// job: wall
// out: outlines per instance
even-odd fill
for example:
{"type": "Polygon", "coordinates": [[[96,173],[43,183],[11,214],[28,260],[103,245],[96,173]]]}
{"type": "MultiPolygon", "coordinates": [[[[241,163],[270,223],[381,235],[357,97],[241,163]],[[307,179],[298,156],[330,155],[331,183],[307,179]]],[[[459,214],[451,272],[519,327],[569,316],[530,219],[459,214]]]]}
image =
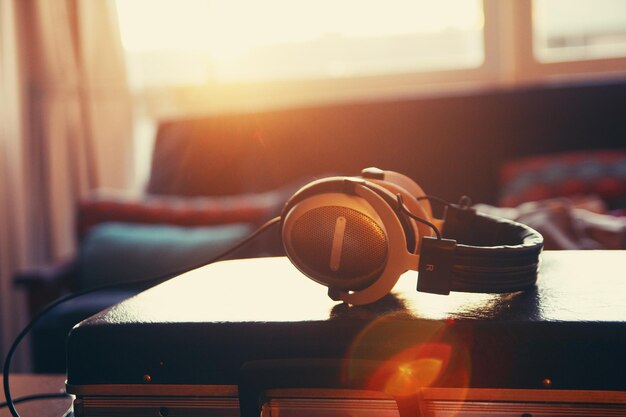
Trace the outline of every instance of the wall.
{"type": "Polygon", "coordinates": [[[428,193],[455,200],[462,194],[469,194],[475,202],[496,203],[499,167],[504,161],[521,156],[570,150],[626,147],[626,81],[579,85],[539,86],[453,96],[301,108],[250,114],[228,115],[164,121],[159,126],[149,190],[155,193],[209,194],[216,195],[268,189],[305,176],[317,176],[332,173],[356,174],[365,166],[374,166],[403,172],[418,181],[428,193]]]}

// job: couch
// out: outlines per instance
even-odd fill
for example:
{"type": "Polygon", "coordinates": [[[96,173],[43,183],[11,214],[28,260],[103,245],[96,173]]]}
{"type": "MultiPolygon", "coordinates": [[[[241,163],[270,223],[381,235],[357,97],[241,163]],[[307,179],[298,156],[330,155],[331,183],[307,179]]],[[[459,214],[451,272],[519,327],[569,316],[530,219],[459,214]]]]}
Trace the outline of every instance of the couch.
{"type": "MultiPolygon", "coordinates": [[[[76,258],[58,266],[20,273],[15,282],[27,290],[32,312],[59,294],[108,282],[144,279],[200,261],[239,240],[264,221],[280,213],[283,202],[304,182],[331,174],[357,174],[363,167],[374,166],[401,172],[417,180],[427,192],[455,202],[462,194],[494,207],[515,200],[510,193],[514,163],[540,154],[548,156],[565,152],[620,151],[626,147],[626,82],[617,81],[580,85],[539,86],[432,97],[328,105],[257,112],[165,120],[159,121],[149,179],[143,196],[128,197],[100,192],[77,205],[77,238],[80,250],[76,258]]],[[[35,372],[59,372],[64,370],[64,336],[74,323],[136,292],[133,288],[85,296],[61,307],[34,330],[32,341],[35,372]]],[[[282,251],[277,230],[232,256],[239,257],[279,255],[282,251]]],[[[621,205],[623,194],[608,203],[621,205]]]]}

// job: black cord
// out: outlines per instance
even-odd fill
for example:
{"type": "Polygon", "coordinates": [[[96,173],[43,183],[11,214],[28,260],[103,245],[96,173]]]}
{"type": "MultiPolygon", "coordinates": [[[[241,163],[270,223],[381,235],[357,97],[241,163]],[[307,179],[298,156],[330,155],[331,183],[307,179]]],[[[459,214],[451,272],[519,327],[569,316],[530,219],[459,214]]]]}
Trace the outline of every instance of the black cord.
{"type": "Polygon", "coordinates": [[[441,198],[435,196],[429,195],[426,195],[422,196],[416,197],[416,200],[419,201],[427,200],[431,202],[437,202],[444,206],[445,207],[449,206],[451,204],[449,202],[441,198]]]}
{"type": "MultiPolygon", "coordinates": [[[[444,199],[436,196],[428,195],[420,196],[415,199],[419,201],[427,200],[433,202],[437,202],[445,207],[451,206],[452,204],[444,199]]],[[[458,205],[462,208],[467,209],[472,205],[472,199],[468,196],[464,195],[460,197],[458,205]]]]}
{"type": "Polygon", "coordinates": [[[398,204],[401,210],[407,215],[413,219],[419,222],[428,226],[435,232],[437,239],[441,240],[441,233],[435,225],[429,221],[421,218],[414,214],[407,208],[405,204],[401,193],[398,193],[396,196],[398,204]]]}
{"type": "Polygon", "coordinates": [[[177,271],[161,275],[147,280],[112,284],[107,284],[76,292],[60,297],[43,308],[24,328],[18,335],[9,349],[6,356],[4,364],[3,372],[4,392],[7,406],[13,417],[20,417],[15,407],[15,402],[12,397],[10,389],[10,367],[13,356],[20,343],[23,339],[40,319],[46,315],[49,311],[61,304],[77,297],[105,289],[120,288],[130,286],[139,286],[139,288],[146,288],[165,280],[184,273],[213,263],[225,257],[251,241],[272,226],[280,221],[280,217],[275,217],[262,225],[254,232],[236,244],[221,253],[206,261],[190,267],[183,268],[177,271]]]}

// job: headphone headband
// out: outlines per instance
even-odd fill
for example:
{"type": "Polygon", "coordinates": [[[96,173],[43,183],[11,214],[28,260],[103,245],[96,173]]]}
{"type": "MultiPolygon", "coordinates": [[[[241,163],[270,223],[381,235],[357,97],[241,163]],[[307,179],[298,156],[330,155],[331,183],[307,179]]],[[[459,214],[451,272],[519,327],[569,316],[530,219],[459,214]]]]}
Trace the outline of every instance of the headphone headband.
{"type": "Polygon", "coordinates": [[[447,209],[443,232],[443,239],[439,240],[427,237],[422,238],[418,284],[419,291],[441,294],[447,294],[451,291],[497,293],[519,291],[533,287],[536,282],[540,254],[543,246],[543,237],[533,229],[523,224],[477,212],[473,209],[450,205],[447,209]]]}

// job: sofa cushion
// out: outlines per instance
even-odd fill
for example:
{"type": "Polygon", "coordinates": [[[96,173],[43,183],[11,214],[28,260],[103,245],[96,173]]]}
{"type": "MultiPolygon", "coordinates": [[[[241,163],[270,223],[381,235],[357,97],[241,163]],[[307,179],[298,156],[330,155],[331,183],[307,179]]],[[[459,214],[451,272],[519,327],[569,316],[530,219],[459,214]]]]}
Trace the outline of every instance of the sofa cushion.
{"type": "Polygon", "coordinates": [[[77,232],[80,241],[88,230],[95,225],[105,222],[116,222],[161,225],[192,226],[210,226],[239,223],[251,223],[260,224],[279,214],[284,202],[293,192],[292,188],[284,188],[271,192],[230,196],[205,197],[155,196],[128,196],[116,191],[106,190],[99,190],[88,198],[82,200],[79,204],[77,216],[77,232]]]}
{"type": "Polygon", "coordinates": [[[626,150],[608,150],[602,151],[567,152],[522,158],[510,161],[503,166],[501,173],[501,193],[499,205],[506,207],[514,207],[525,202],[543,200],[558,197],[577,197],[593,195],[601,198],[610,209],[618,209],[626,207],[626,150]]]}
{"type": "Polygon", "coordinates": [[[80,290],[101,285],[145,280],[157,277],[196,265],[200,265],[250,234],[255,227],[248,224],[237,224],[208,227],[186,227],[167,225],[153,225],[122,223],[102,223],[93,227],[85,236],[79,250],[77,286],[80,290]]]}

